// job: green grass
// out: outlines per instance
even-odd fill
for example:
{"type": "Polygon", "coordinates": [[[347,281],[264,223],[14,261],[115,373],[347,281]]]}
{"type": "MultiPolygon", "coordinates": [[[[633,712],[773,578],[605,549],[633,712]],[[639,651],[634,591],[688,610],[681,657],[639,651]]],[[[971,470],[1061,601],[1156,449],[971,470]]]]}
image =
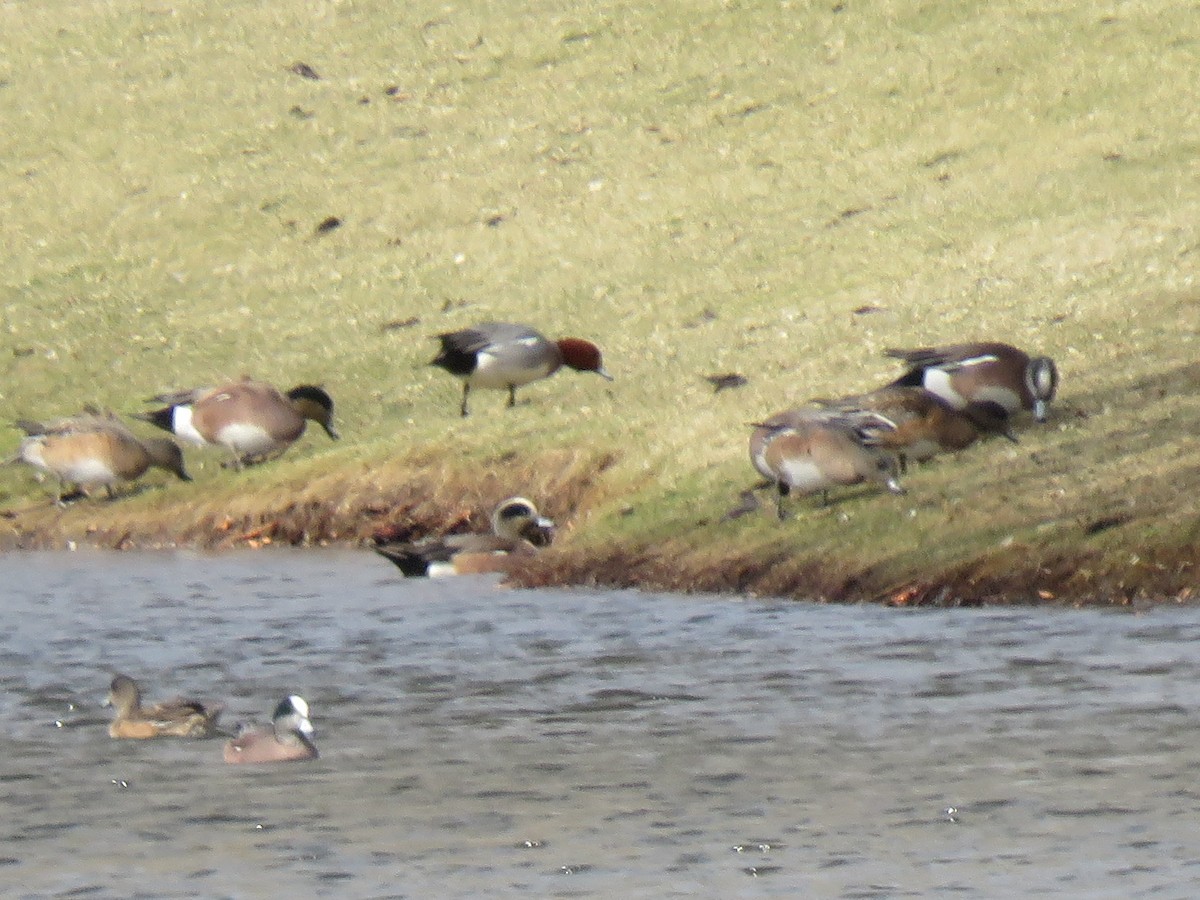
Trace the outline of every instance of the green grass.
{"type": "Polygon", "coordinates": [[[882,586],[988,559],[1008,558],[1025,576],[1043,555],[1098,550],[1114,567],[1129,547],[1189,546],[1200,479],[1200,291],[1194,283],[1200,240],[1194,9],[1168,2],[1077,5],[884,2],[495,3],[282,2],[259,8],[46,2],[0,5],[0,132],[3,320],[0,324],[0,415],[50,418],[90,402],[133,413],[151,393],[250,373],[282,384],[322,381],[337,400],[342,443],[311,434],[282,461],[240,477],[218,469],[219,452],[188,454],[199,481],[59,515],[28,508],[46,494],[23,469],[0,472],[0,500],[18,513],[13,528],[73,535],[174,527],[192,540],[220,509],[271,516],[300,492],[354,513],[376,496],[435,497],[446,513],[512,492],[562,491],[536,500],[572,522],[563,551],[584,560],[621,548],[666,545],[688,561],[754,556],[869,570],[882,586]],[[718,521],[754,477],[746,458],[746,423],[808,398],[865,390],[895,375],[882,348],[984,338],[1005,340],[1057,359],[1064,378],[1053,424],[1023,431],[1020,447],[991,443],[911,472],[905,499],[857,493],[825,510],[800,500],[785,525],[765,515],[718,521]],[[522,391],[526,405],[505,413],[501,394],[476,393],[470,420],[457,419],[458,382],[427,366],[437,333],[496,317],[599,341],[616,383],[566,373],[522,391]],[[714,396],[700,376],[733,369],[750,376],[748,387],[714,396]],[[1087,523],[1119,512],[1129,522],[1090,537],[1087,523]],[[585,478],[588,463],[612,455],[616,464],[585,478]],[[289,71],[298,60],[314,67],[319,81],[289,71]],[[344,225],[316,234],[328,215],[344,225]]]}

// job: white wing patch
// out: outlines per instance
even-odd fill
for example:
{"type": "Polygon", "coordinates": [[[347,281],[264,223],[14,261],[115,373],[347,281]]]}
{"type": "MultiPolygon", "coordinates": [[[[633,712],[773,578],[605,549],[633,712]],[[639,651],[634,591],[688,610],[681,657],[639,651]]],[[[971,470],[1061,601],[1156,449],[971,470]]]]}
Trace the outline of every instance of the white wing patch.
{"type": "Polygon", "coordinates": [[[959,361],[952,366],[947,366],[948,369],[961,368],[975,365],[979,365],[1000,361],[997,356],[989,354],[967,358],[959,361]]]}
{"type": "Polygon", "coordinates": [[[951,385],[952,374],[942,369],[925,369],[923,380],[923,386],[932,393],[942,398],[956,408],[960,409],[966,406],[966,399],[959,394],[951,385]]]}
{"type": "Polygon", "coordinates": [[[180,405],[173,408],[172,417],[172,432],[181,438],[199,446],[204,446],[207,442],[194,427],[193,420],[193,408],[189,405],[180,405]]]}

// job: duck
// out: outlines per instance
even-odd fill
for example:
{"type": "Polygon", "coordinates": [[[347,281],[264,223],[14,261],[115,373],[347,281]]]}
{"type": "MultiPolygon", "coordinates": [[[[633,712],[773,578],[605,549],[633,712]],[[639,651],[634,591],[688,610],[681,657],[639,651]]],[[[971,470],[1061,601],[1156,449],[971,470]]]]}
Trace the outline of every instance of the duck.
{"type": "Polygon", "coordinates": [[[299,695],[289,695],[277,704],[273,713],[271,725],[244,729],[224,745],[223,756],[225,762],[231,764],[253,764],[309,760],[319,758],[319,753],[313,741],[315,730],[310,720],[309,704],[299,695]]]}
{"type": "Polygon", "coordinates": [[[512,497],[500,502],[491,516],[492,534],[453,534],[412,543],[387,544],[374,548],[377,553],[394,563],[406,577],[438,577],[452,575],[479,574],[510,571],[521,560],[530,557],[553,540],[555,526],[552,520],[541,516],[533,503],[524,497],[512,497]]]}
{"type": "Polygon", "coordinates": [[[170,736],[177,737],[207,737],[216,733],[217,720],[224,708],[222,704],[208,703],[190,699],[173,699],[148,707],[142,706],[140,688],[134,679],[124,674],[117,674],[112,679],[104,705],[115,708],[116,714],[108,729],[110,737],[117,739],[147,739],[170,736]]]}
{"type": "Polygon", "coordinates": [[[1046,422],[1049,403],[1054,399],[1059,381],[1058,370],[1053,360],[1045,356],[1032,357],[1015,346],[999,342],[974,342],[935,347],[885,350],[885,356],[901,360],[909,370],[891,384],[897,386],[921,386],[938,395],[959,410],[972,401],[992,401],[1002,405],[1012,416],[1028,409],[1038,422],[1046,422]]]}
{"type": "Polygon", "coordinates": [[[823,503],[828,504],[828,490],[838,486],[850,486],[866,482],[878,484],[894,494],[904,494],[905,490],[899,483],[899,460],[896,454],[879,446],[871,430],[887,427],[880,417],[868,412],[846,414],[810,406],[785,410],[751,426],[750,457],[756,469],[777,491],[777,515],[781,520],[786,518],[782,501],[793,492],[805,494],[822,493],[823,503]]]}
{"type": "Polygon", "coordinates": [[[301,437],[309,419],[319,424],[333,441],[341,438],[333,424],[333,400],[322,387],[306,384],[296,386],[284,394],[268,383],[245,377],[218,387],[185,390],[157,395],[149,400],[166,406],[137,416],[197,446],[213,445],[226,447],[232,453],[232,465],[236,469],[265,460],[282,452],[301,437]]]}
{"type": "Polygon", "coordinates": [[[1009,427],[1009,411],[993,400],[972,400],[959,409],[929,390],[916,386],[890,385],[867,393],[838,399],[817,401],[825,408],[850,413],[861,411],[876,414],[878,422],[865,422],[864,426],[876,445],[897,452],[903,472],[909,459],[922,462],[939,453],[962,451],[986,435],[1000,435],[1015,443],[1017,439],[1009,427]]]}
{"type": "Polygon", "coordinates": [[[140,478],[152,467],[164,470],[187,482],[192,480],[185,468],[182,451],[173,441],[163,438],[140,439],[116,415],[88,409],[84,413],[48,423],[20,419],[14,424],[27,434],[9,463],[24,463],[52,474],[58,479],[62,491],[55,498],[59,505],[86,493],[89,487],[103,485],[110,500],[119,497],[118,485],[128,484],[140,478]],[[67,492],[68,485],[74,486],[75,491],[67,492]]]}
{"type": "Polygon", "coordinates": [[[551,375],[563,366],[582,372],[592,372],[611,382],[613,378],[604,368],[600,349],[591,341],[570,337],[552,341],[528,325],[497,322],[486,322],[468,328],[436,335],[442,347],[431,363],[464,380],[460,414],[464,417],[469,415],[468,398],[472,388],[507,390],[509,394],[508,408],[516,406],[516,388],[551,375]]]}

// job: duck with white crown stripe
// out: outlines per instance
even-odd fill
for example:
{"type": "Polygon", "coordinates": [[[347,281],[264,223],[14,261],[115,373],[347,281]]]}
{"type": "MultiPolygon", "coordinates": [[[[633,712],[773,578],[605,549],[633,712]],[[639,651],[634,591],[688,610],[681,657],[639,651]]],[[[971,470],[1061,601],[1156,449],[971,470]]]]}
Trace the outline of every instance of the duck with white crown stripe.
{"type": "Polygon", "coordinates": [[[408,577],[435,577],[455,575],[509,572],[517,565],[551,543],[554,535],[554,522],[540,515],[532,502],[522,497],[513,497],[502,502],[492,511],[492,534],[454,534],[412,543],[388,543],[375,548],[376,552],[393,562],[408,577]]]}
{"type": "Polygon", "coordinates": [[[237,736],[226,743],[222,752],[225,762],[232,764],[254,764],[311,760],[320,756],[313,740],[315,730],[311,722],[309,704],[299,695],[289,695],[279,702],[274,711],[271,725],[242,729],[237,736]]]}
{"type": "Polygon", "coordinates": [[[916,386],[933,392],[959,410],[972,401],[992,401],[1007,409],[1009,415],[1015,415],[1027,408],[1040,423],[1046,421],[1046,409],[1058,390],[1058,370],[1050,356],[1033,356],[1009,344],[996,341],[949,344],[945,347],[921,347],[910,350],[888,349],[882,354],[905,362],[909,370],[891,384],[916,386]]]}
{"type": "Polygon", "coordinates": [[[976,342],[962,344],[912,349],[887,349],[884,355],[904,361],[909,370],[892,384],[898,386],[920,386],[938,395],[960,410],[972,401],[991,401],[1002,405],[1012,416],[1023,410],[1030,410],[1038,422],[1046,421],[1048,405],[1055,397],[1060,376],[1053,360],[1045,356],[1034,357],[1011,345],[998,342],[976,342]]]}

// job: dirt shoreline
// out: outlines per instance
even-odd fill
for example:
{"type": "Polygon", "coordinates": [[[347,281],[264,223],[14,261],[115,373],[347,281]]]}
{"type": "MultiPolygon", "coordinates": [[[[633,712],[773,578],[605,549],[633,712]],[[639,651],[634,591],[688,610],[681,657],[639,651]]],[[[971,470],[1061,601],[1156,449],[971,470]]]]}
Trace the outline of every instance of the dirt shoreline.
{"type": "Polygon", "coordinates": [[[1032,606],[1129,606],[1150,603],[1185,603],[1200,600],[1194,557],[1162,549],[1144,549],[1137,554],[1143,562],[1123,570],[1106,567],[1103,557],[1083,551],[1076,557],[1061,556],[1033,563],[1013,557],[992,556],[917,578],[896,581],[848,560],[792,563],[782,560],[761,560],[735,554],[711,561],[708,566],[687,566],[665,552],[614,552],[609,558],[583,560],[567,555],[546,556],[521,574],[516,583],[527,587],[592,585],[686,592],[729,593],[784,597],[835,603],[878,603],[891,606],[968,607],[1007,605],[1032,606]]]}
{"type": "MultiPolygon", "coordinates": [[[[698,548],[685,539],[653,543],[633,537],[609,541],[602,550],[576,538],[571,512],[596,486],[597,468],[585,467],[592,475],[581,478],[559,471],[558,504],[547,512],[566,525],[564,538],[508,578],[515,587],[605,587],[693,593],[745,594],[837,603],[878,603],[895,606],[962,607],[992,605],[1113,607],[1200,601],[1200,524],[1172,534],[1171,543],[1143,541],[1135,534],[1119,553],[1086,547],[1089,535],[1081,530],[1079,548],[1045,550],[1019,543],[967,561],[914,575],[904,570],[864,564],[848,554],[807,558],[791,553],[754,553],[726,540],[698,548]]],[[[282,546],[337,546],[370,548],[376,541],[418,539],[424,535],[485,528],[490,502],[447,489],[441,499],[411,480],[387,489],[330,491],[289,498],[258,495],[233,512],[220,511],[220,504],[179,504],[140,512],[135,499],[117,513],[122,504],[88,500],[60,510],[45,500],[3,511],[0,521],[0,550],[48,550],[81,547],[118,551],[187,548],[205,551],[282,546]]]]}

